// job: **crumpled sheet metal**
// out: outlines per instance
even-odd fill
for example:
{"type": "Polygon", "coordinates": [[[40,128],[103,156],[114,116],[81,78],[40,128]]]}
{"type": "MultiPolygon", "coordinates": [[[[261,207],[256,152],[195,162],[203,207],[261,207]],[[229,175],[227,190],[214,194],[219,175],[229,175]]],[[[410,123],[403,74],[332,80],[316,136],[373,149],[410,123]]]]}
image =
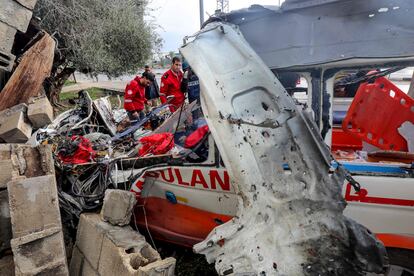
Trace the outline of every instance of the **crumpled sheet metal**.
{"type": "Polygon", "coordinates": [[[239,26],[242,34],[256,52],[271,69],[311,66],[317,64],[325,64],[338,62],[353,58],[365,59],[365,63],[382,57],[386,58],[409,57],[414,56],[414,21],[412,15],[414,8],[412,0],[300,0],[296,1],[284,1],[280,9],[269,7],[253,6],[248,9],[238,10],[221,15],[220,19],[239,26]]]}
{"type": "Polygon", "coordinates": [[[361,275],[363,270],[382,272],[386,265],[386,254],[383,245],[364,227],[345,217],[343,213],[346,204],[341,195],[341,188],[344,178],[340,172],[329,174],[331,157],[310,117],[297,108],[293,101],[276,78],[243,38],[237,27],[221,23],[210,23],[192,41],[179,49],[200,78],[203,108],[211,131],[239,196],[239,208],[236,218],[215,228],[204,241],[194,246],[196,252],[205,254],[209,262],[215,261],[216,269],[220,275],[243,273],[242,275],[361,275]],[[289,165],[289,170],[284,170],[285,163],[289,165]]]}

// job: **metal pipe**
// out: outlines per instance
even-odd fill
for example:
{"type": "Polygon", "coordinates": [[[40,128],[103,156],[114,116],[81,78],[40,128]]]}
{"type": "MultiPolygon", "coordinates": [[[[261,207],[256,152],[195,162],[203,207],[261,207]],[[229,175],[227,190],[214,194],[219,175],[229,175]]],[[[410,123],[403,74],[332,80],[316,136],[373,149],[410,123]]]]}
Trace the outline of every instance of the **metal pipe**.
{"type": "Polygon", "coordinates": [[[201,29],[204,22],[204,5],[203,0],[199,0],[199,4],[200,16],[200,29],[201,29]]]}

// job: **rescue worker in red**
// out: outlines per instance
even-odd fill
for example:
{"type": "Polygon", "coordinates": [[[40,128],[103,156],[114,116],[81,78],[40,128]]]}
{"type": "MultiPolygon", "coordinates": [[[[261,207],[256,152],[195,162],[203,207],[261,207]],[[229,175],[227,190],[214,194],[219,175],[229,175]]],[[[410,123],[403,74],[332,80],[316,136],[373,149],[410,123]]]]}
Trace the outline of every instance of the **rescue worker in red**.
{"type": "Polygon", "coordinates": [[[141,77],[138,76],[133,80],[128,83],[125,89],[124,102],[124,108],[127,112],[130,120],[142,120],[145,116],[144,110],[145,108],[145,103],[147,103],[147,99],[145,97],[145,88],[149,86],[154,80],[155,82],[153,75],[146,72],[144,72],[141,77]]]}
{"type": "Polygon", "coordinates": [[[160,98],[163,105],[167,100],[167,96],[171,96],[175,97],[170,101],[171,106],[170,107],[171,112],[175,112],[183,103],[185,99],[185,95],[181,90],[181,83],[183,78],[183,74],[181,70],[181,61],[179,57],[174,57],[172,60],[172,64],[170,69],[164,73],[161,79],[160,98]]]}

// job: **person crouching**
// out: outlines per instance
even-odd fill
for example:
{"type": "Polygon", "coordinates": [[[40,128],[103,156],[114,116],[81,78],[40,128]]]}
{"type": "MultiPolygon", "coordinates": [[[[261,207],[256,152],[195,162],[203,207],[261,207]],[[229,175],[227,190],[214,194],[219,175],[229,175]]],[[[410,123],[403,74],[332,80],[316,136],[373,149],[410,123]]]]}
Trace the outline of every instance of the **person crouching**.
{"type": "Polygon", "coordinates": [[[154,81],[154,77],[151,73],[144,72],[141,77],[138,76],[133,80],[128,83],[125,89],[124,104],[124,108],[127,112],[130,120],[136,120],[141,121],[145,116],[144,110],[147,100],[145,96],[145,88],[149,86],[154,81]]]}

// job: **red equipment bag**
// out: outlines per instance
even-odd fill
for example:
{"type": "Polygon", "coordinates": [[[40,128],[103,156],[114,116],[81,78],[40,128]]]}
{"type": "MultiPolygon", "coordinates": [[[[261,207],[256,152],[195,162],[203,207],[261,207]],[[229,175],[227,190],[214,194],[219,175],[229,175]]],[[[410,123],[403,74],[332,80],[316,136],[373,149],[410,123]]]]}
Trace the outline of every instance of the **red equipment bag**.
{"type": "Polygon", "coordinates": [[[184,147],[187,148],[192,148],[196,146],[203,138],[209,131],[208,125],[204,125],[196,130],[187,137],[185,141],[184,147]]]}
{"type": "Polygon", "coordinates": [[[407,151],[407,142],[398,132],[398,128],[406,121],[414,122],[414,101],[411,97],[407,95],[391,82],[387,79],[383,77],[379,77],[372,83],[365,83],[361,84],[342,124],[342,127],[344,131],[377,147],[384,150],[407,151]]]}
{"type": "Polygon", "coordinates": [[[63,163],[70,164],[80,164],[87,163],[91,161],[95,158],[96,154],[92,147],[92,146],[89,140],[81,136],[75,135],[71,137],[70,143],[70,147],[76,147],[75,151],[71,150],[66,151],[62,150],[59,151],[58,156],[63,163]]]}
{"type": "Polygon", "coordinates": [[[166,153],[174,147],[174,137],[172,133],[157,133],[159,134],[155,134],[141,138],[139,141],[142,145],[142,146],[139,150],[139,156],[141,157],[149,154],[158,155],[166,153]]]}

